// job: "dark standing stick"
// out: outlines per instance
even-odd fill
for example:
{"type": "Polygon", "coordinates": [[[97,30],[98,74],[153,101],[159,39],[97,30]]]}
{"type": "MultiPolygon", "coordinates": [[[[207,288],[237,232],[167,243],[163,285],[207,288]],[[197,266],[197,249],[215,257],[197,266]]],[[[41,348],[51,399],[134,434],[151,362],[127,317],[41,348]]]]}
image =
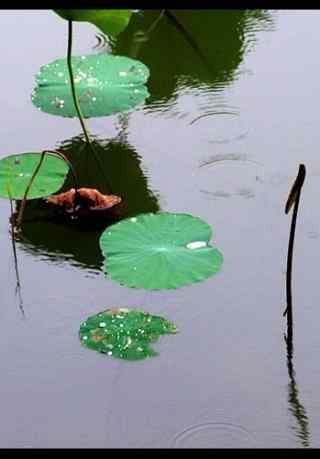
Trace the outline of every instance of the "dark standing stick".
{"type": "Polygon", "coordinates": [[[282,316],[287,315],[287,335],[285,337],[287,352],[287,366],[289,378],[288,393],[288,399],[290,406],[290,410],[295,417],[297,422],[296,430],[303,447],[309,447],[310,443],[310,436],[307,413],[304,407],[300,402],[298,395],[298,388],[295,379],[295,372],[293,366],[293,324],[292,301],[292,268],[294,241],[297,216],[300,197],[306,174],[306,169],[304,165],[300,163],[298,174],[289,194],[285,208],[285,213],[288,214],[292,206],[294,206],[291,224],[287,260],[286,287],[287,303],[287,307],[282,316]]]}
{"type": "Polygon", "coordinates": [[[288,347],[288,357],[292,358],[293,345],[292,347],[293,329],[292,300],[292,267],[294,243],[295,232],[298,209],[301,191],[305,179],[306,169],[304,165],[300,163],[298,174],[290,192],[285,207],[285,212],[287,215],[293,205],[294,205],[292,218],[290,232],[287,261],[286,284],[287,303],[287,307],[283,314],[284,317],[287,313],[287,337],[286,339],[288,347]]]}

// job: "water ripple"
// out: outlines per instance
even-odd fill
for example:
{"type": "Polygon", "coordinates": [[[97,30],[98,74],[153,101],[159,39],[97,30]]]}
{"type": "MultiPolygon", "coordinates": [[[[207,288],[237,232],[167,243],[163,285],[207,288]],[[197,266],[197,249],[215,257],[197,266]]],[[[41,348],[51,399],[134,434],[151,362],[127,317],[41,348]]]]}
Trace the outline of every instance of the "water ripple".
{"type": "Polygon", "coordinates": [[[251,448],[257,446],[257,442],[253,434],[242,426],[226,422],[209,422],[189,427],[176,435],[173,440],[171,447],[176,448],[251,448]]]}

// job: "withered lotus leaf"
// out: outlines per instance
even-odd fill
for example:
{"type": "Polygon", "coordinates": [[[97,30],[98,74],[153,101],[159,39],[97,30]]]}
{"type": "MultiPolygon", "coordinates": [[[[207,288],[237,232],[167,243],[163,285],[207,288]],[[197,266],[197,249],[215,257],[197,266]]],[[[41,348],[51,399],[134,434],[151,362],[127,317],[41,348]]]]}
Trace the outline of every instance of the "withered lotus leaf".
{"type": "Polygon", "coordinates": [[[61,207],[68,211],[79,208],[88,208],[91,210],[105,210],[110,208],[120,203],[121,201],[121,197],[114,195],[105,195],[100,192],[96,189],[90,188],[83,188],[75,189],[73,188],[65,192],[55,195],[49,196],[47,199],[47,203],[61,207]]]}

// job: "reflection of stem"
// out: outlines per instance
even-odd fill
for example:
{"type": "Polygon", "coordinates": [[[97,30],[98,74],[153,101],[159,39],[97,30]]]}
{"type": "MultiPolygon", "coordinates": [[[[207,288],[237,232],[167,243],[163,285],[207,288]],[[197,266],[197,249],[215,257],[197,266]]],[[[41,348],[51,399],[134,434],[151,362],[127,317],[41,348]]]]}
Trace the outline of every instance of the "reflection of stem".
{"type": "Polygon", "coordinates": [[[130,56],[134,58],[137,58],[139,51],[140,53],[141,45],[150,38],[151,31],[152,33],[164,15],[165,11],[166,10],[162,9],[159,15],[150,26],[148,30],[144,32],[142,32],[143,39],[141,40],[133,40],[131,48],[130,56]]]}
{"type": "Polygon", "coordinates": [[[305,179],[306,171],[305,167],[302,163],[299,167],[298,174],[290,192],[287,201],[285,209],[286,215],[290,210],[293,204],[294,206],[290,231],[287,261],[286,284],[287,303],[287,307],[283,315],[287,315],[287,341],[290,354],[292,354],[293,323],[292,306],[292,269],[293,253],[295,232],[298,209],[301,191],[305,179]]]}
{"type": "Polygon", "coordinates": [[[88,131],[85,125],[84,120],[76,94],[72,64],[71,60],[72,56],[72,25],[73,21],[68,19],[68,39],[67,58],[67,62],[69,73],[71,87],[72,95],[76,111],[85,137],[88,144],[90,144],[90,140],[88,131]]]}
{"type": "Polygon", "coordinates": [[[297,428],[294,430],[297,430],[298,436],[301,440],[302,445],[305,447],[310,447],[310,436],[307,413],[304,407],[300,402],[298,395],[298,389],[297,384],[295,380],[295,372],[293,367],[292,356],[292,347],[290,348],[287,340],[287,365],[289,378],[290,380],[288,386],[288,401],[290,405],[290,410],[296,418],[297,422],[297,428]]]}
{"type": "Polygon", "coordinates": [[[17,218],[17,220],[16,225],[18,229],[21,227],[21,223],[22,221],[23,215],[27,200],[27,196],[29,192],[35,178],[41,166],[44,159],[45,153],[46,152],[42,152],[40,160],[35,170],[34,171],[32,176],[25,191],[21,204],[17,218]]]}
{"type": "Polygon", "coordinates": [[[120,142],[123,143],[127,142],[128,133],[129,117],[130,115],[127,113],[123,113],[125,114],[120,114],[118,118],[120,126],[120,131],[117,136],[120,142]]]}
{"type": "Polygon", "coordinates": [[[23,302],[21,292],[21,286],[19,273],[18,266],[18,262],[16,248],[14,232],[15,231],[14,220],[14,214],[12,200],[11,194],[9,189],[8,188],[8,193],[10,201],[11,215],[10,219],[11,227],[11,238],[13,250],[14,260],[14,264],[16,276],[16,294],[18,294],[19,300],[19,307],[21,311],[23,316],[25,316],[24,310],[23,307],[23,302]]]}
{"type": "Polygon", "coordinates": [[[147,31],[146,34],[149,35],[151,34],[158,24],[159,22],[162,18],[165,12],[165,9],[162,9],[159,15],[151,25],[147,31]]]}
{"type": "Polygon", "coordinates": [[[111,194],[112,192],[112,188],[110,183],[105,173],[104,166],[103,168],[103,164],[100,159],[100,158],[93,145],[93,142],[90,142],[89,145],[90,150],[91,150],[94,155],[95,159],[99,166],[108,189],[107,191],[111,194]]]}
{"type": "Polygon", "coordinates": [[[170,20],[177,30],[181,33],[192,48],[200,58],[206,69],[210,76],[211,70],[207,60],[205,56],[202,52],[199,46],[196,41],[190,33],[176,16],[171,10],[165,9],[164,13],[169,20],[170,20]]]}

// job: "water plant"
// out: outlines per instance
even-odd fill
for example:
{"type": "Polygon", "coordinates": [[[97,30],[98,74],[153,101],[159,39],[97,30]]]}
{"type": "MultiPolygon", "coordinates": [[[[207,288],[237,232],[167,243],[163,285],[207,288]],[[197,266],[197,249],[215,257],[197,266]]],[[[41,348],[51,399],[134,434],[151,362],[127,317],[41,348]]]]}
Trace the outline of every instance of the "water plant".
{"type": "Polygon", "coordinates": [[[212,229],[207,223],[200,219],[191,215],[161,212],[156,214],[152,213],[138,215],[110,226],[104,231],[100,239],[100,246],[105,257],[104,268],[106,275],[110,275],[112,279],[129,287],[157,290],[162,289],[174,289],[204,280],[218,272],[223,262],[223,257],[220,251],[209,244],[212,234],[212,229]]]}
{"type": "MultiPolygon", "coordinates": [[[[32,199],[47,196],[58,190],[64,182],[69,166],[75,179],[76,175],[69,160],[58,152],[46,150],[41,153],[27,153],[6,157],[1,160],[0,175],[0,196],[11,199],[22,200],[18,216],[15,223],[18,228],[21,226],[22,218],[27,199],[32,199]]],[[[75,81],[72,66],[72,21],[89,21],[98,26],[103,32],[116,36],[127,25],[131,15],[131,10],[57,10],[58,15],[68,20],[68,41],[67,66],[69,73],[69,80],[65,79],[73,99],[74,109],[79,118],[86,140],[90,143],[88,132],[84,124],[83,118],[75,88],[75,81]]],[[[38,77],[39,89],[48,88],[45,94],[51,96],[50,89],[57,90],[56,85],[60,90],[62,86],[66,92],[66,86],[60,85],[55,78],[60,78],[64,75],[59,67],[65,65],[61,60],[44,69],[45,77],[41,73],[38,77]],[[53,82],[48,82],[50,74],[53,82]]],[[[103,83],[97,77],[86,77],[87,85],[93,79],[97,87],[103,83]]],[[[64,105],[59,98],[55,95],[55,103],[49,107],[64,105]]],[[[75,203],[77,196],[78,183],[75,187],[75,203]]],[[[41,99],[44,105],[47,100],[44,95],[41,99]]],[[[89,68],[93,63],[88,55],[89,68]]],[[[122,100],[121,110],[125,104],[122,100]]],[[[131,62],[126,62],[125,65],[131,65],[131,62]]],[[[70,109],[67,116],[71,116],[70,109]]],[[[34,95],[36,102],[39,99],[34,95]]],[[[103,72],[100,64],[99,70],[103,72]]]]}
{"type": "Polygon", "coordinates": [[[81,324],[79,332],[80,339],[82,344],[91,349],[118,358],[129,360],[140,360],[159,355],[156,351],[150,347],[150,343],[156,342],[161,335],[177,333],[177,328],[169,321],[159,316],[152,315],[137,309],[115,308],[106,310],[88,318],[81,324]]]}
{"type": "MultiPolygon", "coordinates": [[[[88,21],[97,26],[102,32],[115,37],[125,28],[131,17],[131,10],[55,10],[68,24],[68,36],[67,57],[42,66],[36,78],[37,85],[32,95],[33,104],[43,111],[54,115],[66,117],[78,117],[85,140],[85,145],[91,150],[106,180],[106,171],[95,149],[95,143],[85,123],[85,119],[127,111],[145,100],[149,94],[145,84],[149,77],[149,70],[143,63],[125,56],[103,55],[72,56],[73,21],[88,21]]],[[[104,270],[113,280],[130,287],[150,289],[173,289],[204,280],[218,272],[223,262],[223,255],[209,244],[212,233],[210,225],[193,215],[161,212],[140,214],[124,220],[105,229],[100,239],[100,247],[105,258],[104,270]]],[[[91,217],[93,211],[107,210],[121,202],[121,197],[114,195],[104,195],[97,188],[85,187],[80,184],[74,165],[60,150],[45,150],[40,153],[29,153],[9,156],[0,161],[0,196],[21,201],[18,216],[14,223],[20,228],[27,200],[46,197],[46,203],[76,218],[83,210],[85,215],[91,217]],[[73,186],[64,192],[56,194],[71,174],[73,178],[73,186]]],[[[86,320],[80,327],[80,341],[89,348],[124,359],[137,360],[158,354],[148,345],[165,333],[176,333],[176,327],[165,319],[138,310],[114,309],[105,311],[86,320]]],[[[167,16],[172,20],[172,16],[167,12],[167,16]]]]}
{"type": "MultiPolygon", "coordinates": [[[[68,74],[67,59],[59,59],[42,66],[36,77],[37,85],[32,96],[32,103],[43,111],[50,114],[65,117],[75,117],[80,114],[77,111],[77,106],[81,107],[81,115],[79,119],[105,116],[126,111],[143,102],[149,94],[145,84],[149,76],[149,70],[143,63],[127,57],[104,54],[100,55],[85,55],[72,57],[73,79],[76,84],[77,104],[75,104],[74,94],[70,91],[70,84],[71,80],[68,74]]],[[[87,141],[89,141],[88,129],[83,126],[87,141]]]]}
{"type": "Polygon", "coordinates": [[[102,32],[109,34],[114,37],[118,35],[127,25],[130,19],[132,12],[129,10],[68,10],[59,9],[54,11],[62,18],[67,20],[68,24],[68,38],[67,59],[67,63],[69,74],[71,90],[74,104],[84,134],[87,142],[90,143],[89,134],[84,121],[75,87],[75,82],[72,65],[72,55],[73,25],[73,21],[81,21],[90,22],[99,27],[102,32]]]}
{"type": "Polygon", "coordinates": [[[69,168],[69,166],[75,177],[72,166],[66,157],[58,152],[44,150],[42,153],[26,153],[8,156],[0,160],[0,196],[12,200],[22,200],[16,223],[18,229],[21,225],[22,219],[27,199],[32,199],[47,196],[56,191],[62,186],[69,168]]]}

